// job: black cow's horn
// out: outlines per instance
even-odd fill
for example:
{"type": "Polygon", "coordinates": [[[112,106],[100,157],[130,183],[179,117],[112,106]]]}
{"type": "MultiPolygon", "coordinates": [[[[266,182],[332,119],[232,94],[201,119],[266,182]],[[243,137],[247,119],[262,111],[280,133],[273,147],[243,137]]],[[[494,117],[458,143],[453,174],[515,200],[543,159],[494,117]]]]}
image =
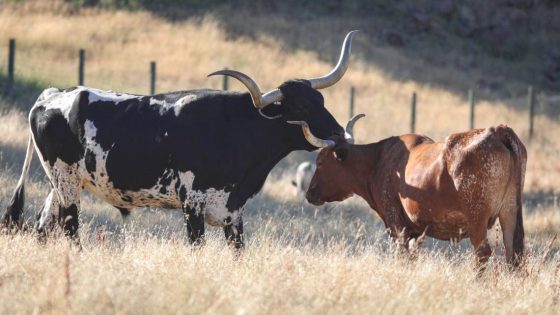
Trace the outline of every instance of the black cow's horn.
{"type": "Polygon", "coordinates": [[[225,75],[233,77],[237,79],[245,85],[249,91],[254,105],[257,109],[261,109],[277,101],[281,101],[283,97],[282,92],[278,89],[273,90],[264,94],[261,93],[260,89],[254,80],[247,75],[241,72],[233,70],[222,70],[211,73],[207,76],[220,75],[225,75]]]}
{"type": "Polygon", "coordinates": [[[319,148],[332,147],[335,145],[335,142],[331,140],[325,140],[318,138],[312,134],[312,133],[308,125],[305,121],[287,121],[288,123],[296,125],[300,125],[302,128],[304,136],[308,142],[314,146],[319,148]]]}
{"type": "Polygon", "coordinates": [[[359,31],[355,30],[348,33],[346,37],[342,46],[340,57],[338,62],[334,69],[328,74],[322,77],[314,78],[308,80],[311,84],[314,89],[322,89],[333,85],[341,79],[345,73],[348,67],[350,58],[352,39],[356,32],[359,31]]]}
{"type": "Polygon", "coordinates": [[[354,144],[353,128],[355,123],[361,118],[365,117],[365,114],[359,114],[354,116],[348,121],[345,131],[346,129],[345,139],[346,139],[348,143],[354,144]]]}

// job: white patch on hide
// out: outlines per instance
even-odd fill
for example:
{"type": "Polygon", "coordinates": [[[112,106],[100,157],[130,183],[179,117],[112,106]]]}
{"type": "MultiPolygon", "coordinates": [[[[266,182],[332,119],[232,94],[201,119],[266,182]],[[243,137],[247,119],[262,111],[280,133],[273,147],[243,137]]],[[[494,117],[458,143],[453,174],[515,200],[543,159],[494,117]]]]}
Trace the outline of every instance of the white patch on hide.
{"type": "Polygon", "coordinates": [[[126,101],[132,99],[140,99],[142,96],[120,93],[112,91],[108,91],[90,88],[80,87],[75,90],[87,90],[89,93],[89,99],[88,97],[89,103],[99,101],[106,101],[113,102],[116,106],[121,102],[126,101]]]}
{"type": "Polygon", "coordinates": [[[193,190],[194,174],[191,172],[180,172],[179,176],[182,186],[186,189],[187,193],[185,202],[187,206],[198,211],[204,211],[205,221],[208,224],[214,226],[225,226],[229,218],[234,225],[239,219],[239,211],[230,212],[226,206],[230,193],[223,190],[217,190],[214,188],[210,188],[204,191],[197,190],[193,190]]]}
{"type": "Polygon", "coordinates": [[[197,99],[197,96],[193,94],[190,94],[183,97],[176,102],[174,108],[175,116],[179,116],[180,112],[185,105],[197,99]]]}
{"type": "Polygon", "coordinates": [[[154,105],[161,106],[164,111],[173,110],[175,115],[175,116],[179,116],[180,113],[183,107],[189,103],[197,99],[197,96],[193,94],[189,94],[185,96],[184,96],[178,100],[174,103],[169,103],[164,100],[160,100],[152,98],[150,100],[150,105],[154,105]]]}
{"type": "Polygon", "coordinates": [[[60,110],[67,121],[69,121],[69,114],[75,99],[80,91],[84,89],[76,89],[72,91],[68,92],[60,91],[54,88],[52,88],[44,91],[41,95],[37,101],[34,106],[35,107],[43,106],[47,110],[56,109],[60,110]]]}
{"type": "Polygon", "coordinates": [[[112,92],[114,91],[106,91],[82,86],[78,86],[74,90],[68,91],[61,91],[55,88],[49,88],[43,91],[33,107],[45,107],[46,110],[53,109],[59,109],[67,121],[69,121],[69,114],[73,104],[78,94],[83,91],[88,91],[88,99],[89,103],[99,101],[107,101],[112,102],[116,105],[124,101],[132,99],[139,99],[141,96],[112,92]]]}

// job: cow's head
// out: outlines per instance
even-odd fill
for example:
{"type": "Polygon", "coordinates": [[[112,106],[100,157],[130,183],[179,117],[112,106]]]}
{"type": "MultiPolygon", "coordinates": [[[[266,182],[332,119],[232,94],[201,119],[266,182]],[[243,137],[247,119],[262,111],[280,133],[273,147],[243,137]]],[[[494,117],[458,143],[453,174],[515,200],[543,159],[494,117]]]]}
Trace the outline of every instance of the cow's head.
{"type": "Polygon", "coordinates": [[[338,63],[330,73],[321,77],[304,80],[292,80],[285,82],[278,88],[262,94],[255,81],[245,74],[232,70],[223,70],[215,72],[209,75],[226,75],[234,77],[243,83],[249,90],[254,106],[264,118],[283,120],[287,125],[287,130],[295,130],[290,124],[300,125],[303,129],[303,134],[298,130],[294,134],[303,145],[304,149],[312,150],[335,142],[331,139],[344,137],[344,130],[325,107],[323,96],[316,90],[331,86],[340,80],[348,68],[350,56],[352,38],[357,31],[353,31],[348,33],[344,41],[338,63]],[[312,132],[319,142],[304,142],[310,139],[306,134],[312,132]]]}
{"type": "Polygon", "coordinates": [[[356,171],[355,167],[361,163],[361,158],[357,153],[356,147],[353,143],[353,124],[360,118],[366,116],[361,114],[351,118],[346,127],[347,141],[337,141],[325,147],[318,155],[316,162],[317,167],[306,195],[306,199],[311,203],[315,205],[321,205],[325,202],[341,201],[353,195],[353,184],[356,171]]]}

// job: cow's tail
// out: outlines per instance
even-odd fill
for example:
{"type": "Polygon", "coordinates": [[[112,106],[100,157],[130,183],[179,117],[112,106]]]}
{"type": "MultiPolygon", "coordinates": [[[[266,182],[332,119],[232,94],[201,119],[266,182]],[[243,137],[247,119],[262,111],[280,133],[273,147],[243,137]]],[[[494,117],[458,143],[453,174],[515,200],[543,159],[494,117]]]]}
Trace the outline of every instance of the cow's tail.
{"type": "Polygon", "coordinates": [[[523,190],[526,166],[527,158],[527,152],[525,147],[521,141],[512,129],[506,126],[501,125],[497,127],[497,132],[502,142],[510,152],[514,163],[513,174],[512,173],[515,187],[515,209],[516,221],[513,236],[513,259],[512,264],[516,266],[520,264],[523,258],[524,246],[524,232],[522,210],[523,194],[522,196],[523,190]]]}
{"type": "Polygon", "coordinates": [[[34,147],[33,140],[30,133],[28,142],[25,160],[23,166],[22,172],[14,192],[12,198],[2,219],[1,223],[6,226],[10,228],[21,228],[23,221],[24,195],[24,186],[29,170],[34,151],[34,147]]]}

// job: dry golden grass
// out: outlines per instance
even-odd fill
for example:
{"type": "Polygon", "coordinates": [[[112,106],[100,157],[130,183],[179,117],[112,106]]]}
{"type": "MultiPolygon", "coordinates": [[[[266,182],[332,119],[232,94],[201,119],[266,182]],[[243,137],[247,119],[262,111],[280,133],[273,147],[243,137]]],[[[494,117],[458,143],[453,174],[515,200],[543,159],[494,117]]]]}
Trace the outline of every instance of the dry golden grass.
{"type": "MultiPolygon", "coordinates": [[[[51,239],[43,246],[31,235],[0,236],[0,313],[116,313],[123,314],[184,313],[278,313],[368,313],[379,314],[406,313],[453,314],[492,313],[499,314],[558,313],[560,293],[560,258],[557,241],[547,245],[560,230],[558,202],[543,200],[541,205],[524,207],[528,258],[520,273],[510,273],[503,264],[504,250],[493,229],[490,238],[496,253],[486,273],[479,279],[472,267],[470,245],[464,241],[457,245],[430,240],[415,262],[397,258],[380,221],[364,202],[355,198],[316,209],[295,199],[290,181],[296,162],[312,156],[298,153],[291,155],[275,169],[259,195],[248,202],[246,212],[247,249],[239,259],[225,246],[221,230],[210,228],[207,246],[195,251],[187,244],[181,216],[177,211],[136,210],[124,229],[119,212],[84,192],[82,200],[81,228],[82,252],[69,249],[65,239],[51,239]]],[[[75,83],[78,47],[87,49],[86,85],[143,94],[148,90],[148,62],[158,60],[158,91],[206,87],[221,88],[220,78],[207,79],[205,74],[225,66],[246,72],[255,78],[263,89],[274,88],[285,79],[323,75],[332,65],[318,60],[314,52],[289,50],[270,36],[230,39],[211,14],[173,23],[145,12],[114,12],[86,10],[74,15],[60,1],[43,7],[0,6],[0,51],[5,51],[8,37],[18,39],[17,72],[19,77],[41,80],[55,86],[69,86],[75,83]]],[[[436,86],[396,80],[374,65],[354,57],[348,73],[340,83],[324,92],[328,107],[341,123],[346,119],[349,86],[357,88],[356,112],[364,112],[369,116],[355,128],[359,142],[371,142],[408,131],[410,94],[416,90],[419,99],[417,131],[442,140],[447,134],[468,129],[468,110],[465,97],[436,86]]],[[[528,145],[529,161],[525,189],[529,194],[559,192],[559,164],[553,162],[560,152],[559,125],[555,118],[542,115],[536,121],[536,139],[528,145]]],[[[27,138],[26,114],[15,111],[0,115],[0,210],[5,208],[19,175],[27,138]]],[[[527,140],[527,113],[521,109],[524,99],[484,101],[477,103],[477,128],[506,122],[527,140]]],[[[35,156],[31,179],[26,186],[26,214],[30,221],[48,193],[48,186],[35,156]]],[[[402,59],[388,47],[381,52],[398,63],[402,59]]],[[[240,84],[230,81],[232,89],[243,90],[240,84]]],[[[444,76],[446,71],[434,69],[434,76],[444,76]]]]}
{"type": "Polygon", "coordinates": [[[557,314],[560,310],[558,303],[560,281],[558,256],[541,264],[542,250],[530,257],[522,272],[512,274],[503,265],[493,262],[486,274],[478,278],[471,265],[470,256],[454,251],[423,250],[416,261],[407,261],[395,257],[390,249],[384,249],[381,243],[351,247],[335,240],[323,246],[290,244],[290,240],[302,236],[288,231],[279,238],[270,236],[262,227],[251,240],[247,249],[239,259],[213,235],[203,249],[194,250],[178,237],[161,239],[143,235],[116,242],[89,240],[80,252],[70,249],[64,240],[51,241],[42,246],[31,236],[0,237],[1,299],[0,312],[4,314],[26,313],[125,314],[191,314],[195,313],[248,314],[338,314],[342,313],[395,314],[423,313],[430,314],[465,314],[480,313],[507,314],[557,314]]]}

